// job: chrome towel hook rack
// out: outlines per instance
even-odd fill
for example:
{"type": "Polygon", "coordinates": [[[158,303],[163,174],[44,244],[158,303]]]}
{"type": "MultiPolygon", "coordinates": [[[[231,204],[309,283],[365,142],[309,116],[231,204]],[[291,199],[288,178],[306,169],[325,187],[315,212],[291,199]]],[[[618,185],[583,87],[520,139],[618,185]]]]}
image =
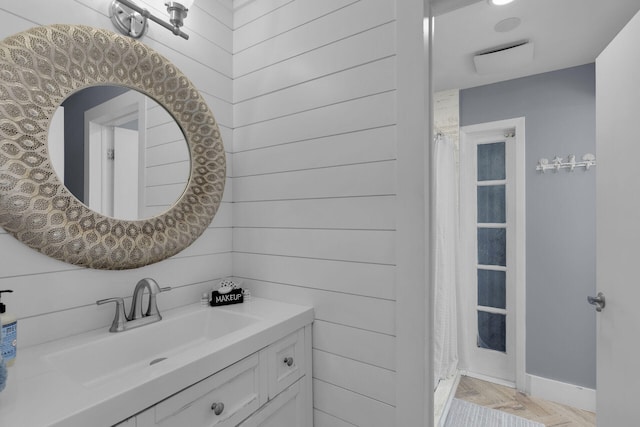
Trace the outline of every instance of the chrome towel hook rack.
{"type": "Polygon", "coordinates": [[[587,153],[582,156],[582,161],[577,162],[575,154],[570,154],[565,162],[563,158],[556,156],[550,161],[546,158],[541,158],[536,166],[536,170],[545,173],[545,171],[550,170],[557,172],[561,169],[566,169],[572,173],[577,168],[583,168],[587,172],[591,167],[596,165],[596,159],[594,154],[587,153]]]}

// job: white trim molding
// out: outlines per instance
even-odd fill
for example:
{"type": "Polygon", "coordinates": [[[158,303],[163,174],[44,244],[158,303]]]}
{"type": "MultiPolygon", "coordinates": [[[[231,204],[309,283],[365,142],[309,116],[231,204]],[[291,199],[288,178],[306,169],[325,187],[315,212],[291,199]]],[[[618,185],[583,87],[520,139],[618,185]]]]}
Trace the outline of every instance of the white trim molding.
{"type": "MultiPolygon", "coordinates": [[[[498,378],[470,371],[464,370],[461,371],[461,375],[477,379],[499,385],[511,388],[516,389],[516,385],[514,382],[508,381],[498,378]]],[[[524,390],[519,390],[522,391],[524,390]]]]}
{"type": "Polygon", "coordinates": [[[430,66],[428,42],[430,38],[425,39],[423,17],[429,17],[429,2],[396,0],[397,48],[396,63],[397,81],[396,100],[397,110],[396,141],[397,145],[396,178],[397,224],[396,233],[396,318],[396,393],[395,426],[420,426],[431,427],[433,423],[433,376],[431,352],[431,342],[432,330],[430,289],[429,217],[428,203],[430,199],[428,170],[429,158],[427,138],[430,133],[430,93],[429,80],[430,66]]]}
{"type": "Polygon", "coordinates": [[[461,372],[457,371],[453,377],[440,381],[434,393],[434,427],[444,427],[452,402],[461,379],[461,372]]]}
{"type": "Polygon", "coordinates": [[[526,379],[527,384],[526,389],[527,393],[532,397],[540,398],[554,402],[589,411],[596,412],[596,390],[550,379],[527,374],[526,379]]]}

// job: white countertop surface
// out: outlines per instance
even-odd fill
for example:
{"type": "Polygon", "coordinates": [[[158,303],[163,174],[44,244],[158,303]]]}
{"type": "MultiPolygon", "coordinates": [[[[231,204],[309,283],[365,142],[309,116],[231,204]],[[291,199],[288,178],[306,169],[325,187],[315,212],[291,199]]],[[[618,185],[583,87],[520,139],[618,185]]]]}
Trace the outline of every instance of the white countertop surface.
{"type": "MultiPolygon", "coordinates": [[[[162,322],[191,310],[227,310],[258,318],[256,322],[221,337],[185,351],[158,364],[108,380],[88,385],[73,380],[52,365],[46,357],[50,354],[94,340],[103,338],[108,332],[106,328],[31,347],[20,349],[14,366],[10,367],[7,388],[0,393],[0,426],[26,426],[30,427],[51,426],[110,426],[126,419],[206,377],[263,348],[313,321],[313,308],[253,297],[245,303],[219,307],[202,306],[198,303],[164,312],[162,322]]],[[[141,331],[152,324],[135,329],[141,331]]],[[[171,337],[167,337],[168,347],[171,337]]]]}

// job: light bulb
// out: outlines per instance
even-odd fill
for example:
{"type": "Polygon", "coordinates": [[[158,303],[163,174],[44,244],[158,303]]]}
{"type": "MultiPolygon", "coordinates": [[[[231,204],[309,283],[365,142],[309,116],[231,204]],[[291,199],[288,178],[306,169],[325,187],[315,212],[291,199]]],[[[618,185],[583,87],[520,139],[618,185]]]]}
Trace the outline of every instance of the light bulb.
{"type": "Polygon", "coordinates": [[[489,4],[491,5],[500,6],[508,4],[514,1],[515,0],[488,0],[489,4]]]}

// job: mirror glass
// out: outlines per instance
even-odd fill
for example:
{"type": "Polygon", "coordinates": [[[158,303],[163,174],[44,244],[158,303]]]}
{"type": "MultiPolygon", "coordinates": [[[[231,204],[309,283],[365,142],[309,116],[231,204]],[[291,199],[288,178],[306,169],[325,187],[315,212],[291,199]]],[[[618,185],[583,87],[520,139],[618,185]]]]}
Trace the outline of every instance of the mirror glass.
{"type": "Polygon", "coordinates": [[[57,110],[49,130],[49,150],[54,169],[69,191],[92,210],[117,219],[132,220],[151,218],[167,210],[180,198],[187,184],[190,171],[190,158],[187,144],[183,132],[168,111],[151,98],[137,91],[121,86],[105,85],[85,88],[69,96],[57,110]]]}

